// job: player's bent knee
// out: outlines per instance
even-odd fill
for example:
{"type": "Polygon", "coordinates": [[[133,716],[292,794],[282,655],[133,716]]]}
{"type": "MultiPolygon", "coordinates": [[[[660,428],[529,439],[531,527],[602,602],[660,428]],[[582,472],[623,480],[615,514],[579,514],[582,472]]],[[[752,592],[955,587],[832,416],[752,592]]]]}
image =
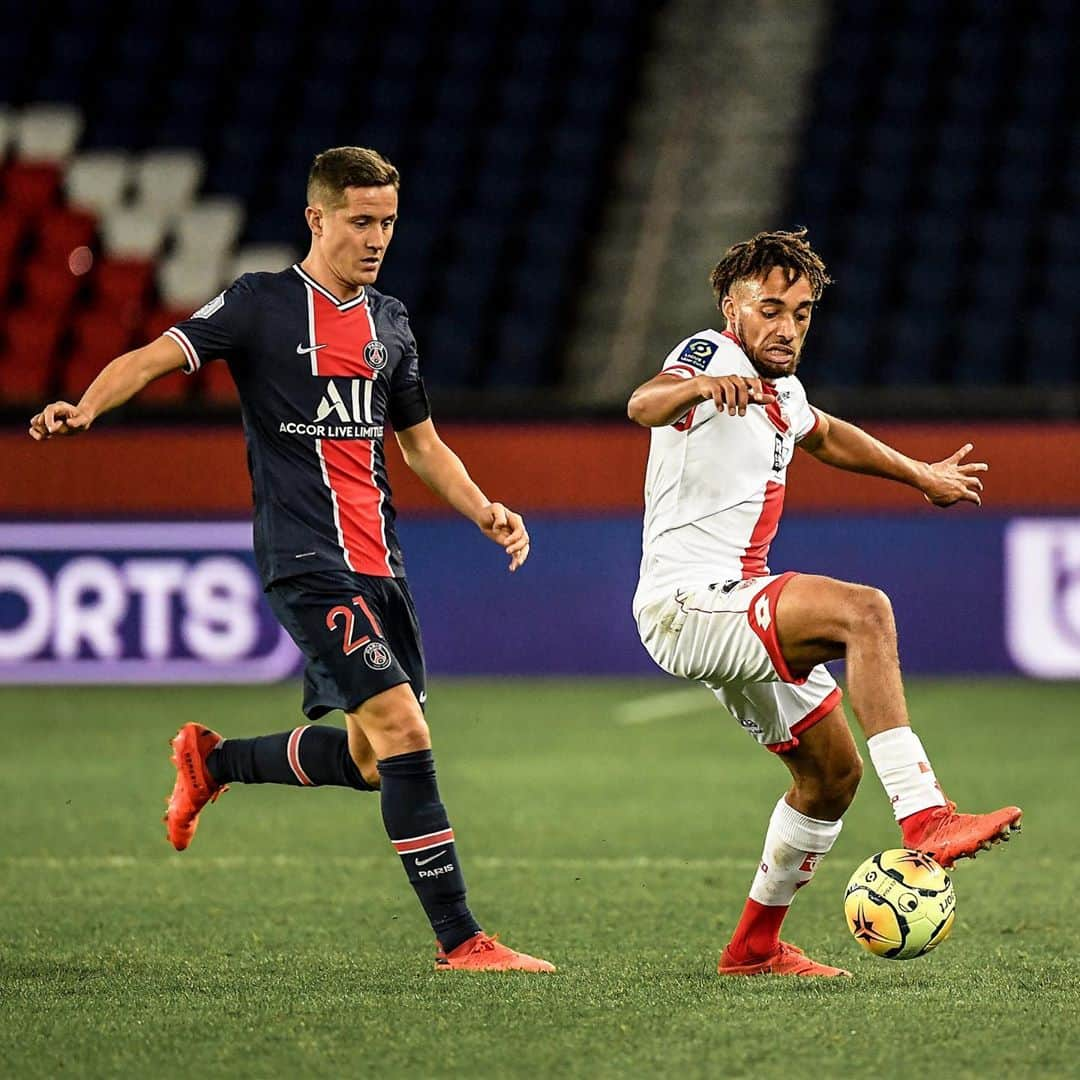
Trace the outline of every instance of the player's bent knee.
{"type": "Polygon", "coordinates": [[[860,632],[879,636],[895,634],[895,622],[891,602],[884,592],[876,588],[859,586],[852,601],[855,628],[860,632]]]}
{"type": "Polygon", "coordinates": [[[378,758],[382,758],[431,748],[430,732],[422,711],[411,689],[405,684],[379,694],[364,703],[353,713],[378,758]]]}

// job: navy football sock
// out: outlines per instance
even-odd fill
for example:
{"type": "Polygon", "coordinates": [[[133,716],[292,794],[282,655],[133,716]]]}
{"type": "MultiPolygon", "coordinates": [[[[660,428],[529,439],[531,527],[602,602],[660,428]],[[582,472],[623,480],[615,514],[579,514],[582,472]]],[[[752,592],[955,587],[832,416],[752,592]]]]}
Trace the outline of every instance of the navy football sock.
{"type": "Polygon", "coordinates": [[[480,930],[466,903],[466,889],[446,811],[438,792],[434,759],[429,749],[394,756],[377,762],[381,778],[381,809],[386,830],[401,858],[409,879],[444,950],[450,952],[480,930]]]}
{"type": "Polygon", "coordinates": [[[341,728],[319,725],[305,725],[288,732],[247,739],[228,739],[207,756],[207,768],[218,783],[272,783],[299,786],[340,786],[363,790],[374,790],[363,778],[349,751],[347,732],[341,728]]]}

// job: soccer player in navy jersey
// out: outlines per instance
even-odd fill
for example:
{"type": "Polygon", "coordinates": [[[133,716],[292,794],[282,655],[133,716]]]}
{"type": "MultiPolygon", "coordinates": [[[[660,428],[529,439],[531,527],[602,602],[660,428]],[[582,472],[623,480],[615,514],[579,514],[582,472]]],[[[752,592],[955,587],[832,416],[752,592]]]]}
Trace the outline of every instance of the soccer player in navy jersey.
{"type": "Polygon", "coordinates": [[[434,428],[405,306],[372,288],[397,224],[399,172],[370,148],[340,147],[317,155],[309,175],[306,214],[312,244],[304,261],[277,273],[247,274],[157,340],[110,361],[76,404],[54,401],[31,419],[30,436],[39,441],[86,431],[100,415],[126,402],[152,380],[178,369],[191,373],[218,357],[227,362],[239,392],[253,490],[255,554],[270,606],[306,657],[303,710],[311,722],[338,708],[345,712],[346,729],[312,723],[275,735],[227,740],[199,723],[187,723],[172,741],[176,778],[165,821],[175,849],[185,850],[196,832],[200,811],[234,782],[379,789],[384,826],[436,934],[436,969],[554,971],[552,964],[510,949],[484,933],[470,911],[452,829],[438,790],[429,730],[424,718],[425,672],[421,638],[397,540],[383,446],[384,425],[392,426],[406,462],[431,489],[504,549],[515,572],[529,556],[529,537],[520,515],[485,496],[434,428]]]}

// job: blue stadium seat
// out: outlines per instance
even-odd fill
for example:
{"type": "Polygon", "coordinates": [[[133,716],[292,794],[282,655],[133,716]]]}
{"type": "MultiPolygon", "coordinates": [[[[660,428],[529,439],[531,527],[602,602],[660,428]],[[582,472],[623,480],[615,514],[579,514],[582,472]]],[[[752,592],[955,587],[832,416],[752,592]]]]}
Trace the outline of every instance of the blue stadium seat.
{"type": "Polygon", "coordinates": [[[955,324],[950,337],[950,354],[949,365],[954,383],[962,385],[989,386],[1006,381],[1013,358],[1012,345],[1016,323],[1008,314],[968,314],[955,324]]]}
{"type": "Polygon", "coordinates": [[[1056,385],[1080,382],[1080,338],[1074,309],[1072,317],[1060,310],[1039,308],[1029,314],[1025,320],[1022,332],[1022,350],[1026,381],[1032,384],[1056,385]]]}
{"type": "Polygon", "coordinates": [[[885,345],[876,361],[878,376],[883,385],[927,384],[937,381],[939,350],[944,339],[945,327],[940,315],[927,316],[926,312],[913,307],[895,315],[891,321],[885,345]]]}

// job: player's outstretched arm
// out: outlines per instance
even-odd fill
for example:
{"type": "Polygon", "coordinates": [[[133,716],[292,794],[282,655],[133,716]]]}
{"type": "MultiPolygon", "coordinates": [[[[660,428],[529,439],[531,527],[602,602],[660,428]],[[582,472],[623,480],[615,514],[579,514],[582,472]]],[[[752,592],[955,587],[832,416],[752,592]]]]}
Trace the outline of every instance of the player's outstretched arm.
{"type": "Polygon", "coordinates": [[[695,405],[710,399],[715,402],[717,411],[744,417],[749,404],[766,405],[776,400],[774,395],[765,388],[761,379],[739,375],[710,376],[700,375],[684,378],[669,371],[662,372],[637,388],[629,399],[627,411],[629,418],[644,427],[657,427],[666,426],[680,419],[695,405]]]}
{"type": "Polygon", "coordinates": [[[38,442],[57,436],[77,434],[87,430],[98,416],[126,402],[154,379],[185,366],[186,358],[179,344],[164,335],[150,344],[121,355],[110,362],[93,381],[76,405],[61,400],[47,405],[30,419],[29,435],[38,442]]]}
{"type": "Polygon", "coordinates": [[[981,505],[982,482],[979,475],[990,468],[983,462],[963,462],[974,446],[967,443],[947,458],[935,463],[922,462],[904,455],[856,426],[815,409],[820,420],[816,429],[800,442],[799,446],[826,464],[846,470],[891,479],[919,489],[928,501],[937,506],[946,507],[965,501],[981,505]]]}
{"type": "Polygon", "coordinates": [[[429,419],[395,433],[406,463],[430,489],[457,511],[474,522],[487,537],[502,546],[510,558],[509,570],[514,573],[527,559],[530,549],[530,540],[522,517],[502,504],[490,501],[472,479],[461,460],[440,438],[432,421],[429,419]]]}

